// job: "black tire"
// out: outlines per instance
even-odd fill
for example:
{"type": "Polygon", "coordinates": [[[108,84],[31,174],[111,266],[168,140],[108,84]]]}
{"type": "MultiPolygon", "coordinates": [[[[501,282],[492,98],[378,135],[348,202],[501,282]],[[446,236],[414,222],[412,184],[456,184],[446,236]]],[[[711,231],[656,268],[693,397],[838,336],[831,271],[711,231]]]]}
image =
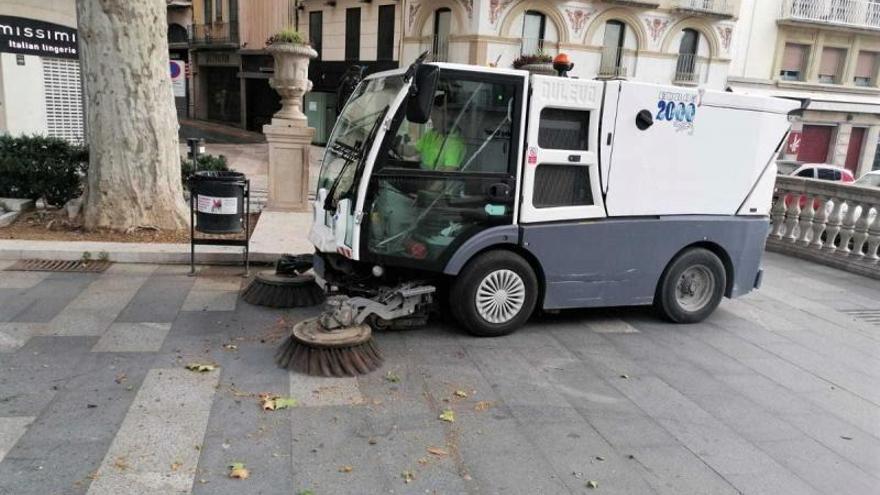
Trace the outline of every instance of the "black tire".
{"type": "Polygon", "coordinates": [[[539,288],[537,277],[528,262],[520,256],[512,252],[501,250],[497,250],[484,253],[471,260],[461,271],[453,282],[450,295],[451,309],[454,317],[472,335],[483,337],[495,337],[509,334],[525,324],[533,312],[537,300],[539,288]],[[508,272],[513,272],[522,284],[522,292],[511,292],[511,301],[517,300],[515,294],[522,294],[522,305],[508,319],[500,316],[496,319],[504,321],[491,321],[482,315],[477,302],[477,292],[483,282],[491,275],[495,277],[504,276],[512,280],[517,287],[516,277],[512,277],[508,272]]]}
{"type": "Polygon", "coordinates": [[[723,297],[727,281],[726,272],[722,262],[717,255],[704,248],[691,248],[681,253],[672,260],[664,271],[658,284],[654,300],[654,306],[663,317],[675,323],[694,323],[702,321],[716,309],[723,297]],[[696,282],[689,276],[683,277],[684,273],[695,274],[697,278],[708,277],[705,284],[696,282]]]}

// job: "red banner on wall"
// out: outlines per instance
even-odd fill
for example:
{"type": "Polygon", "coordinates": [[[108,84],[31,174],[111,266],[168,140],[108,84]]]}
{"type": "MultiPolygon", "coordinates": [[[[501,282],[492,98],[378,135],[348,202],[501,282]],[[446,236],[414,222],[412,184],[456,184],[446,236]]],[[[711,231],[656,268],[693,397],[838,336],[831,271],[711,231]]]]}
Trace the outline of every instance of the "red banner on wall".
{"type": "Polygon", "coordinates": [[[803,137],[801,131],[792,131],[789,135],[786,148],[786,154],[797,155],[800,149],[803,137]]]}

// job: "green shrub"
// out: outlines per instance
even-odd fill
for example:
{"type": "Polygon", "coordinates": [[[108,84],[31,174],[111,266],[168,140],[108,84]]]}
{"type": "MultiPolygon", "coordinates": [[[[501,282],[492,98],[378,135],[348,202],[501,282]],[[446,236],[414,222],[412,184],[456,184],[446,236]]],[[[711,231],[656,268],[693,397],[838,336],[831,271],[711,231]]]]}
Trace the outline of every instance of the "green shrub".
{"type": "Polygon", "coordinates": [[[220,155],[216,156],[208,154],[201,154],[198,158],[198,167],[194,169],[192,160],[184,157],[181,158],[181,165],[182,180],[185,186],[188,179],[196,170],[201,171],[230,171],[225,155],[220,155]]]}
{"type": "Polygon", "coordinates": [[[551,63],[553,59],[550,55],[544,52],[539,52],[535,54],[523,55],[514,60],[512,64],[513,68],[519,68],[525,65],[548,63],[551,63]]]}
{"type": "Polygon", "coordinates": [[[0,135],[0,197],[25,198],[35,200],[42,198],[49,206],[62,206],[69,200],[81,195],[88,162],[88,154],[85,148],[57,138],[41,136],[20,136],[0,135]]]}
{"type": "Polygon", "coordinates": [[[271,36],[266,42],[266,46],[276,43],[285,43],[304,44],[305,41],[301,33],[291,28],[287,28],[271,36]]]}

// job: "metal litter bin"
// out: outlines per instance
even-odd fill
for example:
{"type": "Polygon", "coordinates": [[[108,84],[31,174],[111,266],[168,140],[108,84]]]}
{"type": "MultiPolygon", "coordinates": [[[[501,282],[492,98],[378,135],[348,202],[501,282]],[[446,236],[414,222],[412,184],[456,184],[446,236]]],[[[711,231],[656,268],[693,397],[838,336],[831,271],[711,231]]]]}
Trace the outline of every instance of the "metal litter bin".
{"type": "Polygon", "coordinates": [[[243,231],[244,221],[244,200],[246,188],[246,179],[244,174],[232,171],[198,171],[189,180],[190,191],[194,198],[196,214],[196,222],[195,229],[202,233],[217,234],[237,233],[243,231]]]}

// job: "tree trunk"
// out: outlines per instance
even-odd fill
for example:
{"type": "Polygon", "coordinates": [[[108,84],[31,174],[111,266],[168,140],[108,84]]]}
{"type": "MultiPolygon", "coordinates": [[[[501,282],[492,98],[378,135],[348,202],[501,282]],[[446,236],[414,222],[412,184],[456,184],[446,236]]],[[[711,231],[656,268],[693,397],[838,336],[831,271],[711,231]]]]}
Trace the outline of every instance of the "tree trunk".
{"type": "Polygon", "coordinates": [[[86,98],[87,130],[90,158],[84,205],[84,224],[87,229],[106,228],[118,230],[149,226],[165,229],[181,229],[188,226],[189,216],[183,196],[178,143],[178,125],[170,78],[167,38],[166,4],[165,0],[77,0],[80,53],[86,98]]]}

